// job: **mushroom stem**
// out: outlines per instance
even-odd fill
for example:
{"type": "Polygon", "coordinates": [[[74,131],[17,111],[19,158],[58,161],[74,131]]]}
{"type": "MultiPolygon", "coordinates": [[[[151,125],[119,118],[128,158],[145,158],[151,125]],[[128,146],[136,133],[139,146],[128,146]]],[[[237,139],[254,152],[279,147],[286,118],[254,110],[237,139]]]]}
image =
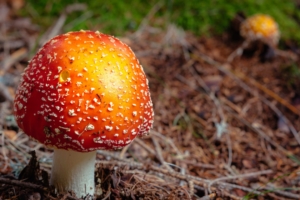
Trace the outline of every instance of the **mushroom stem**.
{"type": "Polygon", "coordinates": [[[95,183],[94,182],[94,173],[95,167],[96,151],[85,153],[73,151],[69,150],[70,151],[59,149],[55,149],[54,151],[52,172],[51,179],[51,184],[55,186],[59,193],[60,192],[70,191],[70,190],[74,191],[77,197],[83,197],[89,194],[93,196],[94,194],[95,183]]]}

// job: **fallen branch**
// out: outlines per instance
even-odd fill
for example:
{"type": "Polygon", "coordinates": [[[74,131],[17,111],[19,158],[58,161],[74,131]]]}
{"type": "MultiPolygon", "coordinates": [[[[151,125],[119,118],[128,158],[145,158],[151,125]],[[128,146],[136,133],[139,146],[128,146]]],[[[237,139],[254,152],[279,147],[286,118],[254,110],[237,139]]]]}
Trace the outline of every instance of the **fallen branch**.
{"type": "Polygon", "coordinates": [[[13,180],[5,178],[1,178],[0,176],[0,183],[11,185],[15,186],[28,188],[41,191],[46,192],[48,191],[48,188],[43,186],[27,182],[25,182],[18,180],[13,180]]]}
{"type": "MultiPolygon", "coordinates": [[[[50,192],[49,188],[39,185],[27,182],[19,181],[21,180],[13,180],[6,178],[1,178],[0,176],[0,183],[15,186],[25,188],[36,190],[41,192],[45,192],[49,193],[50,192]]],[[[65,198],[69,200],[82,200],[81,198],[77,198],[69,195],[68,193],[66,196],[65,194],[65,198]]],[[[54,199],[54,197],[51,197],[51,199],[54,199]]]]}

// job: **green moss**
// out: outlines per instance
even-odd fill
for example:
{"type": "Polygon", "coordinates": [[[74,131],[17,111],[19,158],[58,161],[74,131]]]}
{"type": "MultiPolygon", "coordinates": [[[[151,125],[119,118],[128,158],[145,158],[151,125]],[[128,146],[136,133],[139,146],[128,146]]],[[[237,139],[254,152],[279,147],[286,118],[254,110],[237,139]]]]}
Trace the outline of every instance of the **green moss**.
{"type": "MultiPolygon", "coordinates": [[[[162,20],[166,25],[170,22],[174,23],[199,35],[219,34],[225,31],[228,27],[231,20],[237,12],[243,12],[248,16],[257,13],[261,13],[268,14],[274,17],[279,24],[282,34],[283,39],[292,39],[300,42],[300,28],[298,24],[300,17],[300,12],[295,5],[294,1],[270,0],[234,0],[230,1],[226,0],[192,0],[188,1],[174,0],[161,0],[163,5],[157,13],[155,17],[162,20]]],[[[117,0],[103,1],[92,0],[88,1],[80,0],[63,0],[65,1],[56,0],[40,1],[37,3],[33,0],[28,0],[25,8],[22,13],[24,15],[29,15],[39,24],[45,29],[51,25],[58,17],[63,9],[68,5],[74,3],[84,3],[88,6],[87,10],[80,12],[75,12],[68,16],[67,24],[64,31],[83,29],[97,29],[109,33],[117,35],[121,35],[125,32],[136,30],[143,19],[151,9],[157,2],[153,0],[145,1],[140,0],[128,1],[121,1],[117,0]]]]}
{"type": "Polygon", "coordinates": [[[291,87],[296,85],[300,83],[300,70],[296,62],[292,64],[287,66],[282,66],[280,69],[280,73],[282,77],[286,82],[287,86],[291,87]]]}

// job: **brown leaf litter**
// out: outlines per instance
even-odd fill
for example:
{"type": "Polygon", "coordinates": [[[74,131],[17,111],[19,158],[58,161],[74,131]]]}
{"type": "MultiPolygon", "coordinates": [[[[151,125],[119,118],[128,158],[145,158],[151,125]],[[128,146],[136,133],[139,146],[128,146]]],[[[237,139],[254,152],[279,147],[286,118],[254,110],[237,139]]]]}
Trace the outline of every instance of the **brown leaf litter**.
{"type": "MultiPolygon", "coordinates": [[[[138,33],[121,39],[130,45],[140,60],[149,79],[151,92],[155,110],[155,126],[148,137],[136,140],[129,146],[117,152],[98,151],[96,165],[97,188],[102,187],[103,195],[96,195],[97,199],[240,199],[300,199],[300,147],[299,132],[300,128],[299,113],[300,92],[299,61],[294,59],[298,57],[299,49],[285,50],[285,54],[269,57],[264,55],[264,45],[259,43],[245,49],[243,55],[235,57],[231,63],[227,62],[228,57],[243,41],[239,38],[233,38],[228,33],[220,37],[200,38],[187,33],[171,24],[165,31],[145,26],[138,33]]],[[[30,58],[28,52],[34,51],[33,41],[37,41],[38,28],[27,19],[12,17],[8,9],[8,14],[0,25],[0,62],[0,83],[3,87],[0,96],[4,99],[0,105],[0,199],[78,199],[71,193],[58,195],[53,188],[49,186],[48,179],[51,171],[52,151],[31,140],[17,128],[12,116],[12,102],[18,81],[30,58]],[[29,24],[23,27],[20,21],[25,21],[29,24]]]]}

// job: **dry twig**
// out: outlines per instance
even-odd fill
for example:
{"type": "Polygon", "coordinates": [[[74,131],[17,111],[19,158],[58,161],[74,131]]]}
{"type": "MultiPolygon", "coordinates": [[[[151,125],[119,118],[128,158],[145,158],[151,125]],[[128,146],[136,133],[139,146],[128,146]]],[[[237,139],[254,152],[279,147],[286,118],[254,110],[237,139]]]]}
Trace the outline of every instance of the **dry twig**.
{"type": "Polygon", "coordinates": [[[265,174],[269,174],[273,172],[272,170],[264,170],[262,171],[256,172],[245,174],[232,176],[222,177],[215,179],[209,182],[208,187],[209,192],[211,193],[211,189],[210,189],[212,185],[216,184],[218,182],[227,180],[236,179],[244,178],[248,177],[252,177],[259,176],[265,174]]]}
{"type": "Polygon", "coordinates": [[[13,180],[5,178],[1,178],[0,176],[0,183],[4,184],[13,185],[15,186],[28,188],[33,189],[40,191],[48,192],[47,191],[49,190],[46,187],[39,185],[31,183],[21,181],[17,180],[13,180]]]}
{"type": "Polygon", "coordinates": [[[148,26],[149,22],[159,10],[164,4],[163,1],[158,1],[150,10],[148,14],[144,18],[140,24],[137,30],[133,35],[135,36],[133,37],[139,38],[142,34],[146,28],[148,26]]]}
{"type": "Polygon", "coordinates": [[[170,171],[174,171],[165,161],[162,155],[162,150],[157,140],[153,137],[151,138],[152,140],[155,148],[156,154],[156,156],[157,158],[164,167],[170,171]]]}

